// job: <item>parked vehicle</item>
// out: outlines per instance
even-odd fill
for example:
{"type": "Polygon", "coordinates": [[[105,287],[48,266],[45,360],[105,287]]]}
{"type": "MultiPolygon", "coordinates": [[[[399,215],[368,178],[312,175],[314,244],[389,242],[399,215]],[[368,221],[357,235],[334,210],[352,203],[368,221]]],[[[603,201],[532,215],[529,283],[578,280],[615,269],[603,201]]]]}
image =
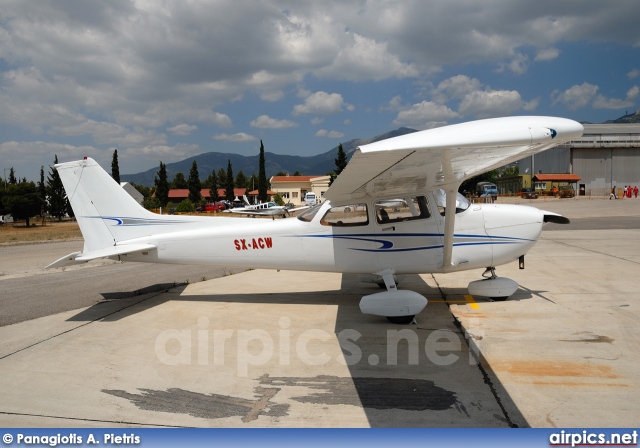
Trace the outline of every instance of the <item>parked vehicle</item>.
{"type": "Polygon", "coordinates": [[[316,194],[313,192],[307,192],[305,195],[304,199],[305,205],[310,206],[312,206],[316,204],[316,199],[317,201],[316,194]]]}
{"type": "Polygon", "coordinates": [[[564,185],[559,187],[556,196],[560,198],[571,198],[575,197],[575,191],[572,185],[564,185]]]}
{"type": "Polygon", "coordinates": [[[8,214],[6,215],[0,215],[0,225],[7,223],[13,223],[14,221],[12,215],[8,214]]]}
{"type": "Polygon", "coordinates": [[[199,207],[200,210],[197,209],[197,211],[201,211],[210,213],[211,212],[216,212],[223,211],[227,208],[225,204],[223,202],[219,201],[220,202],[212,202],[208,203],[203,207],[199,207]]]}
{"type": "Polygon", "coordinates": [[[534,189],[530,188],[522,188],[519,193],[519,197],[520,196],[524,199],[536,199],[538,198],[538,194],[534,189]]]}
{"type": "Polygon", "coordinates": [[[493,183],[487,182],[479,182],[476,186],[476,193],[478,197],[486,197],[490,196],[493,201],[497,200],[498,192],[497,186],[493,183]]]}

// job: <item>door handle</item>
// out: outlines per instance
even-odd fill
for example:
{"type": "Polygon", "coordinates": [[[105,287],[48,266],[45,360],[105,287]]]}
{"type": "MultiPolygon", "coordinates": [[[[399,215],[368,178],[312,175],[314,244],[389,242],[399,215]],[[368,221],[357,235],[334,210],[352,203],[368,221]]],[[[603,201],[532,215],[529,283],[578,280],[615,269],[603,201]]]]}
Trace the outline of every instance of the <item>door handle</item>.
{"type": "Polygon", "coordinates": [[[390,227],[383,228],[380,230],[385,231],[395,231],[395,226],[392,226],[390,227]]]}

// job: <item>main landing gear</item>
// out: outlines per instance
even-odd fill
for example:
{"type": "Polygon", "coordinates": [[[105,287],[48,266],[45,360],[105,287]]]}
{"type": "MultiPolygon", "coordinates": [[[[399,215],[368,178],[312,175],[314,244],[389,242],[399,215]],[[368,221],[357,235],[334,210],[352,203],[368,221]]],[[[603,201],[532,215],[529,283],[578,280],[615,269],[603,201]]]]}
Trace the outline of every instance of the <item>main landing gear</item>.
{"type": "Polygon", "coordinates": [[[416,292],[407,290],[397,291],[396,280],[391,270],[386,270],[376,274],[384,280],[386,291],[361,297],[360,308],[363,314],[369,314],[386,317],[390,322],[398,324],[408,324],[412,322],[416,314],[419,314],[426,306],[428,302],[426,298],[416,292]]]}
{"type": "Polygon", "coordinates": [[[485,279],[470,282],[468,286],[468,291],[470,295],[488,297],[496,301],[504,301],[518,289],[519,285],[514,281],[508,278],[501,277],[497,277],[495,271],[495,267],[491,266],[486,268],[485,272],[482,275],[485,279]]]}

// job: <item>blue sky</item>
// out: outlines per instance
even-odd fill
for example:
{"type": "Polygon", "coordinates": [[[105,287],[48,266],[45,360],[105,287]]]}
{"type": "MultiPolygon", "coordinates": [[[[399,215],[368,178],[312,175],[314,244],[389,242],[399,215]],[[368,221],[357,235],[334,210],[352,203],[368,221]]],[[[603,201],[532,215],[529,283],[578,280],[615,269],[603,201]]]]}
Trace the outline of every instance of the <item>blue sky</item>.
{"type": "Polygon", "coordinates": [[[261,138],[269,152],[307,156],[325,152],[345,140],[371,137],[402,126],[424,129],[483,118],[513,115],[555,115],[593,123],[615,118],[640,109],[640,34],[637,21],[640,5],[636,0],[611,3],[599,1],[397,1],[379,0],[304,2],[289,0],[243,1],[161,1],[100,0],[46,1],[3,0],[0,10],[0,170],[14,167],[18,176],[37,181],[40,165],[47,170],[56,153],[61,162],[91,156],[108,169],[114,148],[118,149],[121,173],[134,173],[209,151],[257,155],[261,138]]]}

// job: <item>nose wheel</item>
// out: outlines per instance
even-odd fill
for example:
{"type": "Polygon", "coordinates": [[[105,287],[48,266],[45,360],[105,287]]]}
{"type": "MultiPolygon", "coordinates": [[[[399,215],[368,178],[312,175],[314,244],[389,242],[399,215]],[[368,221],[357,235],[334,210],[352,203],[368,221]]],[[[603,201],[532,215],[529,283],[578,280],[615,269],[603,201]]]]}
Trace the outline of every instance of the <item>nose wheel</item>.
{"type": "Polygon", "coordinates": [[[470,295],[488,297],[495,301],[504,301],[518,289],[519,285],[514,281],[510,279],[496,276],[495,267],[491,266],[486,268],[482,276],[485,279],[472,282],[469,283],[468,290],[470,295]]]}

